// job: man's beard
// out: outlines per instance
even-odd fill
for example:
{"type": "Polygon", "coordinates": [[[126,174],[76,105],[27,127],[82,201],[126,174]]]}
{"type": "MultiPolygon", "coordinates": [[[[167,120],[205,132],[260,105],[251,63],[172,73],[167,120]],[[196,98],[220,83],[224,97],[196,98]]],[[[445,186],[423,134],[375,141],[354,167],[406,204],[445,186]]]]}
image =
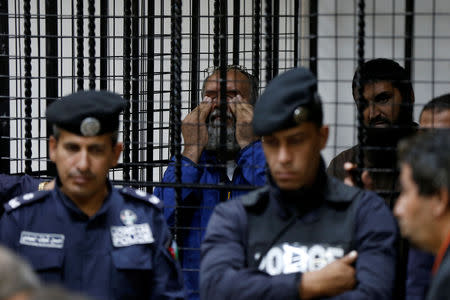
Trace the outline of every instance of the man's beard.
{"type": "Polygon", "coordinates": [[[397,120],[393,121],[383,117],[377,117],[369,121],[369,126],[365,128],[364,146],[365,154],[368,160],[373,166],[382,167],[391,167],[396,166],[396,150],[399,141],[415,133],[416,127],[409,116],[409,112],[401,112],[401,114],[397,120]],[[375,124],[385,123],[388,127],[374,127],[375,124]]]}
{"type": "Polygon", "coordinates": [[[215,109],[208,117],[207,121],[208,137],[208,143],[206,146],[206,150],[215,151],[225,151],[229,154],[234,154],[240,150],[239,144],[237,142],[235,134],[236,134],[235,119],[231,112],[227,111],[227,122],[230,120],[232,124],[227,124],[226,131],[226,141],[223,149],[220,139],[221,123],[219,118],[220,116],[220,109],[215,109]]]}

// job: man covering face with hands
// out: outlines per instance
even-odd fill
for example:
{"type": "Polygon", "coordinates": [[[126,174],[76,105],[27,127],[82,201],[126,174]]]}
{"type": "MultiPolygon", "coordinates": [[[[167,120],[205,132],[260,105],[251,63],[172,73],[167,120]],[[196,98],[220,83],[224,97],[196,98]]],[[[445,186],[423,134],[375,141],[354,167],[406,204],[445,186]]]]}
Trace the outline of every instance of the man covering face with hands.
{"type": "MultiPolygon", "coordinates": [[[[257,98],[258,82],[256,78],[239,66],[227,66],[226,78],[220,78],[220,70],[216,69],[205,79],[202,89],[203,100],[197,107],[186,116],[182,123],[182,133],[184,141],[181,164],[182,172],[182,183],[188,183],[238,185],[263,185],[265,181],[265,159],[260,142],[253,132],[251,125],[253,117],[253,106],[257,98]],[[226,80],[226,120],[221,120],[220,102],[221,104],[220,85],[221,80],[226,80]],[[220,139],[221,126],[226,126],[226,142],[222,144],[220,139]]],[[[184,272],[185,281],[189,295],[189,299],[198,299],[198,272],[200,261],[200,245],[203,238],[205,229],[215,205],[220,202],[245,193],[245,190],[225,190],[199,189],[183,188],[177,216],[177,224],[179,236],[180,259],[184,272]]],[[[165,205],[165,216],[170,225],[174,226],[175,204],[175,197],[173,188],[157,188],[154,193],[163,200],[165,205]]],[[[174,161],[168,167],[164,175],[163,183],[176,182],[174,161]]]]}

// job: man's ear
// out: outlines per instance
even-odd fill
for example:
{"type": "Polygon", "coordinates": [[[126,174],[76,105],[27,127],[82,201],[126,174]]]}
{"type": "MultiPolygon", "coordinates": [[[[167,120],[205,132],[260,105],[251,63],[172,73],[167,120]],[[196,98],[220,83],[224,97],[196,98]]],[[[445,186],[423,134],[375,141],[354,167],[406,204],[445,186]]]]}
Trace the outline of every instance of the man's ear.
{"type": "Polygon", "coordinates": [[[320,150],[323,150],[326,146],[329,134],[329,127],[327,125],[323,125],[319,130],[320,142],[320,150]]]}
{"type": "Polygon", "coordinates": [[[437,202],[434,208],[433,213],[437,216],[443,216],[449,213],[450,209],[449,204],[449,191],[446,187],[442,187],[438,193],[436,195],[433,200],[437,202]]]}
{"type": "Polygon", "coordinates": [[[55,162],[56,156],[55,158],[56,154],[57,142],[58,142],[52,134],[49,139],[49,156],[51,161],[55,162]]]}
{"type": "Polygon", "coordinates": [[[122,153],[123,149],[123,143],[119,142],[118,141],[114,147],[113,145],[113,157],[112,166],[110,167],[115,167],[118,163],[119,158],[121,153],[122,153]]]}

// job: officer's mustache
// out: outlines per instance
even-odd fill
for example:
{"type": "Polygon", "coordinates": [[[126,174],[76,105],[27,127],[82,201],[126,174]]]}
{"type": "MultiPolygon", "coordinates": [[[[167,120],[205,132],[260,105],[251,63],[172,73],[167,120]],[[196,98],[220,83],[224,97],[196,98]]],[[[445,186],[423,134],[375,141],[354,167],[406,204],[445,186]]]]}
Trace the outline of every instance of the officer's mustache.
{"type": "Polygon", "coordinates": [[[91,179],[95,178],[95,174],[90,171],[81,172],[77,170],[69,172],[69,177],[81,177],[89,179],[91,179]]]}

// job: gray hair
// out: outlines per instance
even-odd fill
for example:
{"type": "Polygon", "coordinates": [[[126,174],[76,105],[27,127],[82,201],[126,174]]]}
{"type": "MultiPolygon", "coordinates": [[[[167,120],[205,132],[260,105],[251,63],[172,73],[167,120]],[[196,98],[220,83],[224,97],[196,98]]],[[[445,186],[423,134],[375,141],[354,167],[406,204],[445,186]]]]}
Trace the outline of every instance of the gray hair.
{"type": "Polygon", "coordinates": [[[21,258],[8,249],[0,245],[0,266],[1,270],[0,275],[0,299],[5,299],[11,297],[20,292],[30,292],[40,287],[40,282],[37,276],[29,265],[21,258]]]}

